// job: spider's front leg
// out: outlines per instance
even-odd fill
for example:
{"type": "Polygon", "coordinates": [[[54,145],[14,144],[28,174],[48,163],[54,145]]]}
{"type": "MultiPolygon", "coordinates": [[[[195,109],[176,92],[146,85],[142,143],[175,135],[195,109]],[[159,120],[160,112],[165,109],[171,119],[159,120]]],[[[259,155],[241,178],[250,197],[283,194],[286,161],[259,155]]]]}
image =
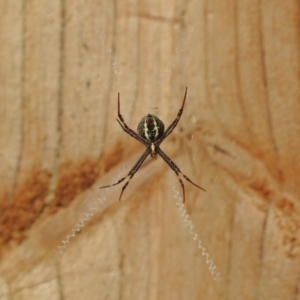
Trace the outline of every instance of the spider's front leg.
{"type": "Polygon", "coordinates": [[[157,150],[157,154],[159,154],[163,159],[176,174],[178,178],[182,188],[183,192],[183,203],[185,203],[185,188],[183,183],[179,175],[180,174],[189,182],[200,189],[204,191],[206,191],[205,189],[195,183],[187,176],[183,173],[181,171],[177,165],[158,147],[157,146],[156,152],[157,150]]]}
{"type": "Polygon", "coordinates": [[[134,175],[138,170],[145,160],[150,153],[149,149],[146,149],[146,150],[143,154],[138,160],[126,176],[117,181],[116,183],[109,185],[101,187],[99,188],[101,189],[111,187],[117,185],[122,182],[127,178],[129,177],[128,181],[126,182],[122,188],[121,195],[120,193],[119,202],[121,199],[122,195],[124,191],[128,185],[130,181],[134,175]]]}

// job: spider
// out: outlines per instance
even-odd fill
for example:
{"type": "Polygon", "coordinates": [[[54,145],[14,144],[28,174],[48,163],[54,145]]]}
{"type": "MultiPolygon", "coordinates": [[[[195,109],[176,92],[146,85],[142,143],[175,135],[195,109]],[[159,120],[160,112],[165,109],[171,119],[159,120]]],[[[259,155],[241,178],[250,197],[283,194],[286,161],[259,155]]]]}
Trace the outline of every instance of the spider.
{"type": "Polygon", "coordinates": [[[146,150],[134,165],[127,175],[116,182],[117,183],[101,187],[99,189],[111,187],[119,184],[129,177],[128,181],[123,185],[119,200],[120,201],[123,193],[132,178],[141,166],[149,154],[152,158],[156,158],[157,154],[161,156],[162,158],[176,174],[178,178],[183,191],[183,204],[185,201],[185,188],[182,180],[179,175],[181,175],[189,182],[200,189],[207,191],[200,186],[196,184],[184,174],[181,171],[177,165],[160,149],[160,145],[171,133],[177,125],[183,112],[184,107],[187,93],[187,86],[185,92],[182,105],[176,117],[166,130],[164,130],[164,124],[159,118],[152,114],[148,114],[142,118],[138,125],[137,129],[137,133],[127,126],[121,114],[120,109],[120,95],[118,92],[118,116],[117,120],[120,125],[125,132],[146,146],[146,150]]]}

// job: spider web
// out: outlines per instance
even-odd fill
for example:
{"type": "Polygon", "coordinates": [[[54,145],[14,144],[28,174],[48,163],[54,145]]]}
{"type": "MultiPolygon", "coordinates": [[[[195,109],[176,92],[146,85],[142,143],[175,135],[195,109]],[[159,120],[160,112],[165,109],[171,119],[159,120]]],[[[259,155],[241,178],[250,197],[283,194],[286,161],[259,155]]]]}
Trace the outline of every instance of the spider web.
{"type": "MultiPolygon", "coordinates": [[[[55,254],[57,258],[57,264],[61,265],[65,264],[64,260],[68,261],[68,251],[71,251],[78,246],[74,241],[89,223],[101,217],[102,213],[113,204],[117,202],[118,197],[122,184],[115,187],[99,190],[100,183],[98,181],[88,192],[83,194],[80,198],[82,203],[79,207],[71,208],[62,213],[67,221],[69,215],[71,211],[73,215],[73,223],[69,220],[69,229],[65,235],[60,239],[55,247],[41,259],[45,260],[55,254]]],[[[179,215],[183,219],[182,226],[189,228],[188,234],[197,242],[197,246],[205,260],[214,279],[218,281],[222,278],[215,265],[208,254],[197,234],[192,230],[193,224],[182,203],[181,195],[182,191],[177,189],[173,183],[180,187],[176,177],[172,170],[163,164],[162,166],[173,176],[174,180],[169,186],[170,194],[175,198],[174,206],[178,207],[179,215]]],[[[179,44],[176,48],[174,59],[171,62],[170,66],[166,68],[163,78],[158,82],[157,80],[157,85],[162,85],[168,81],[174,70],[183,55],[186,44],[196,26],[196,22],[188,36],[182,36],[179,44]]],[[[155,165],[160,161],[154,163],[148,159],[144,165],[151,164],[151,168],[143,169],[139,170],[140,178],[148,177],[149,181],[145,188],[145,196],[151,192],[152,186],[155,181],[156,175],[155,165]]],[[[110,60],[113,71],[119,82],[123,79],[119,73],[117,59],[113,57],[104,39],[103,33],[98,26],[95,30],[102,42],[106,52],[108,60],[110,60]]],[[[16,294],[23,289],[33,286],[37,287],[41,286],[46,282],[51,282],[53,275],[49,273],[38,282],[32,283],[24,277],[18,291],[13,289],[12,294],[16,294]]],[[[130,161],[123,164],[120,172],[118,167],[113,169],[115,173],[111,181],[113,183],[126,174],[139,155],[138,153],[130,161]]],[[[192,149],[185,152],[185,157],[192,156],[192,161],[200,162],[197,151],[192,145],[192,149]]],[[[137,190],[137,183],[140,181],[137,174],[132,181],[130,188],[137,190]]],[[[184,113],[180,121],[184,123],[183,128],[187,123],[189,131],[192,126],[187,122],[188,120],[184,113]]],[[[11,294],[7,289],[3,288],[1,292],[0,296],[11,294]]],[[[180,107],[182,98],[178,96],[178,108],[180,107]]],[[[36,264],[33,264],[30,271],[34,271],[36,264]]],[[[186,189],[189,189],[189,183],[185,182],[186,189]]],[[[159,97],[153,93],[151,97],[156,98],[159,97]]],[[[111,82],[108,83],[107,89],[111,87],[111,82]]],[[[184,66],[185,71],[188,66],[187,62],[184,66]]],[[[173,111],[174,118],[178,110],[173,111]]],[[[24,269],[28,268],[25,263],[24,269]]],[[[175,131],[179,130],[178,126],[175,131]]],[[[105,181],[102,177],[101,181],[105,181]]],[[[4,287],[6,284],[0,285],[4,287]]],[[[172,148],[172,141],[170,144],[172,148]]],[[[133,104],[131,104],[133,110],[133,104]]]]}
{"type": "MultiPolygon", "coordinates": [[[[158,162],[151,162],[151,168],[145,168],[142,167],[131,182],[130,189],[137,191],[142,190],[145,197],[140,199],[146,201],[147,195],[151,194],[151,189],[156,186],[156,174],[150,174],[155,171],[155,167],[164,168],[165,174],[169,173],[172,179],[168,180],[168,186],[170,197],[173,201],[174,207],[178,210],[178,214],[182,221],[182,226],[186,231],[188,238],[195,242],[195,246],[199,251],[199,256],[203,258],[212,277],[216,281],[222,280],[222,275],[218,267],[214,262],[214,253],[209,253],[210,240],[200,237],[204,230],[198,228],[193,218],[192,213],[188,213],[187,208],[189,203],[197,201],[214,201],[213,196],[208,200],[203,198],[205,197],[201,192],[197,198],[189,197],[189,191],[195,188],[190,186],[189,183],[184,183],[188,192],[186,199],[187,205],[183,205],[181,199],[182,192],[179,184],[177,178],[169,168],[162,163],[158,166],[158,162]],[[148,176],[149,182],[139,189],[139,173],[141,178],[148,176]]],[[[74,222],[70,224],[70,229],[62,239],[58,240],[57,246],[52,249],[58,259],[58,264],[64,264],[63,260],[69,255],[68,251],[79,248],[74,241],[79,234],[84,230],[88,223],[95,220],[99,221],[97,225],[101,227],[104,222],[100,222],[101,216],[105,210],[112,206],[113,203],[117,203],[118,196],[122,185],[101,191],[97,188],[101,185],[98,181],[92,189],[83,195],[79,209],[75,210],[74,222]]],[[[184,172],[186,168],[183,162],[189,161],[193,171],[191,175],[187,171],[187,175],[194,179],[192,175],[198,173],[192,168],[203,163],[203,155],[201,155],[201,149],[194,142],[196,138],[194,134],[195,124],[198,124],[197,116],[192,114],[186,115],[187,111],[185,111],[176,130],[177,134],[181,127],[185,128],[185,133],[192,133],[188,142],[189,146],[182,147],[184,159],[180,159],[177,163],[177,156],[173,159],[184,172]]],[[[193,30],[197,30],[197,24],[195,23],[191,32],[181,38],[179,43],[175,48],[176,55],[164,72],[163,78],[158,79],[156,84],[162,86],[168,81],[183,58],[188,39],[192,37],[193,30]]],[[[118,60],[113,56],[107,43],[103,31],[98,27],[95,29],[105,49],[105,52],[113,70],[114,75],[118,81],[124,81],[119,71],[118,60]]],[[[113,169],[114,175],[110,183],[115,182],[126,174],[139,155],[138,153],[130,162],[122,163],[120,172],[120,166],[113,169]]],[[[211,181],[205,180],[205,176],[201,176],[199,184],[211,192],[219,182],[219,174],[215,174],[211,181]]],[[[36,285],[42,285],[45,280],[45,278],[38,283],[29,283],[24,280],[24,284],[19,288],[22,289],[36,285]]],[[[4,288],[7,283],[0,283],[1,288],[0,297],[5,295],[12,294],[8,289],[4,288]]],[[[172,147],[175,143],[171,142],[161,147],[166,147],[166,153],[172,152],[172,147]]],[[[218,142],[214,136],[210,142],[210,150],[206,151],[211,151],[218,142]]],[[[143,105],[148,108],[156,110],[157,104],[151,106],[150,101],[143,105]]],[[[188,71],[189,65],[187,60],[182,67],[183,73],[188,71]]],[[[149,99],[160,99],[154,89],[149,99]]],[[[196,105],[189,101],[189,92],[188,97],[187,106],[196,105]]],[[[134,104],[131,103],[131,112],[135,110],[134,104]]],[[[176,98],[179,107],[181,97],[176,98]]],[[[109,89],[112,83],[110,82],[105,88],[109,89]]],[[[49,275],[48,282],[53,279],[52,275],[49,275]]],[[[100,81],[104,74],[99,74],[100,81]]],[[[75,262],[68,262],[70,266],[75,262]]],[[[274,57],[272,62],[277,63],[274,57]]],[[[175,116],[176,110],[171,113],[175,116]]],[[[100,182],[105,182],[103,177],[100,182]]],[[[138,216],[133,217],[138,221],[138,216]]],[[[217,233],[211,231],[211,235],[217,233]]],[[[146,167],[149,161],[145,162],[146,167]]],[[[189,91],[193,88],[189,86],[189,91]]],[[[212,224],[208,223],[208,227],[212,224]]]]}
{"type": "MultiPolygon", "coordinates": [[[[116,201],[111,198],[118,199],[114,196],[119,193],[124,183],[123,182],[115,187],[107,188],[103,191],[97,191],[99,185],[98,182],[84,201],[81,209],[81,213],[77,221],[68,233],[55,248],[54,250],[58,257],[62,258],[70,244],[79,232],[81,232],[88,222],[107,207],[116,201]]],[[[198,234],[193,229],[194,226],[182,202],[181,194],[182,190],[177,190],[176,186],[180,186],[175,175],[174,180],[178,185],[169,184],[171,192],[175,201],[174,203],[178,209],[179,215],[183,220],[182,225],[189,228],[187,234],[191,235],[191,238],[196,242],[201,254],[204,258],[214,280],[219,281],[222,279],[221,275],[206,249],[198,234]]],[[[180,42],[176,48],[175,55],[169,66],[165,70],[162,80],[156,81],[156,85],[162,85],[169,80],[175,67],[179,64],[182,57],[188,41],[192,34],[196,26],[196,21],[188,35],[181,38],[180,42]]],[[[192,135],[189,142],[190,146],[184,148],[185,156],[190,158],[192,165],[201,164],[201,157],[199,157],[199,150],[194,142],[194,136],[192,135]]],[[[184,112],[178,125],[174,132],[178,131],[180,126],[183,127],[187,125],[187,131],[192,131],[197,120],[195,116],[188,118],[184,112]]],[[[122,169],[110,182],[114,183],[127,174],[133,164],[132,162],[123,164],[122,169]]],[[[140,173],[142,173],[143,165],[131,182],[130,186],[124,193],[128,192],[128,189],[136,189],[135,184],[140,173]]],[[[122,76],[118,75],[117,65],[117,60],[110,55],[109,58],[112,62],[112,66],[115,72],[118,76],[118,80],[122,80],[122,76]]],[[[147,195],[152,183],[155,181],[155,175],[147,174],[150,179],[148,184],[145,189],[145,195],[147,195]]],[[[213,182],[209,188],[209,190],[213,189],[218,177],[216,174],[213,182]]],[[[166,146],[167,150],[173,147],[175,143],[171,142],[166,146]]],[[[154,93],[148,98],[157,99],[159,96],[154,93]]],[[[185,181],[185,186],[187,191],[191,188],[189,183],[185,181]]],[[[186,71],[188,65],[187,61],[184,65],[183,71],[186,71]]],[[[181,100],[178,96],[178,106],[180,108],[181,100]]],[[[172,170],[167,167],[167,172],[171,172],[174,175],[172,170]]],[[[192,105],[188,100],[186,105],[192,105]]],[[[174,117],[178,111],[173,111],[174,117]]],[[[149,159],[143,164],[149,164],[149,159]]],[[[130,106],[134,109],[132,102],[130,106]]],[[[127,120],[126,116],[122,116],[127,120]]],[[[127,124],[132,128],[131,124],[127,124]]],[[[139,153],[138,155],[134,157],[139,157],[139,153]]],[[[180,168],[185,169],[179,165],[180,168]]],[[[155,109],[160,107],[155,107],[155,109]]]]}

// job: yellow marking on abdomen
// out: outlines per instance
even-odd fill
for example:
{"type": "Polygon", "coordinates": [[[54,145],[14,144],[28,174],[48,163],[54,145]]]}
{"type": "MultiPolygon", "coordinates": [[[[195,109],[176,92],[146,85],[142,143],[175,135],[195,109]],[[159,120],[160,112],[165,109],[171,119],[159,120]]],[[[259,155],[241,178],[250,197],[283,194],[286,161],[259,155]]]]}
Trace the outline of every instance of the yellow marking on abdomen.
{"type": "MultiPolygon", "coordinates": [[[[147,140],[150,140],[149,134],[148,123],[147,121],[148,119],[146,116],[144,123],[144,133],[147,140]]],[[[158,137],[159,133],[159,126],[158,126],[156,121],[154,117],[150,115],[153,120],[155,134],[154,138],[156,139],[158,137]]]]}

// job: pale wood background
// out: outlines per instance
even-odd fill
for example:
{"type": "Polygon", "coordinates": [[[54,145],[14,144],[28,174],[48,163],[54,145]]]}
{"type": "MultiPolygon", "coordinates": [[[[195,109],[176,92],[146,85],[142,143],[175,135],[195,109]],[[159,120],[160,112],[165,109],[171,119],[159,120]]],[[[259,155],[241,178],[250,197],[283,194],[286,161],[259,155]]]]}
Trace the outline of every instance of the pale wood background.
{"type": "Polygon", "coordinates": [[[300,299],[300,200],[300,124],[299,77],[300,71],[299,48],[299,4],[296,0],[226,1],[197,0],[185,1],[148,1],[58,0],[50,1],[0,1],[0,77],[0,117],[0,179],[0,244],[0,299],[250,299],[300,299]],[[124,194],[122,203],[117,201],[122,186],[100,191],[99,186],[107,184],[126,174],[143,150],[143,146],[125,134],[116,122],[117,92],[121,93],[122,113],[129,126],[135,129],[140,119],[148,112],[156,114],[168,125],[178,113],[186,85],[189,89],[186,108],[178,126],[162,147],[193,180],[207,189],[206,194],[186,182],[186,208],[197,234],[216,267],[212,275],[202,253],[180,214],[174,195],[182,193],[176,176],[161,159],[147,161],[133,179],[124,194]],[[72,237],[75,229],[85,222],[81,232],[72,237]]]}

